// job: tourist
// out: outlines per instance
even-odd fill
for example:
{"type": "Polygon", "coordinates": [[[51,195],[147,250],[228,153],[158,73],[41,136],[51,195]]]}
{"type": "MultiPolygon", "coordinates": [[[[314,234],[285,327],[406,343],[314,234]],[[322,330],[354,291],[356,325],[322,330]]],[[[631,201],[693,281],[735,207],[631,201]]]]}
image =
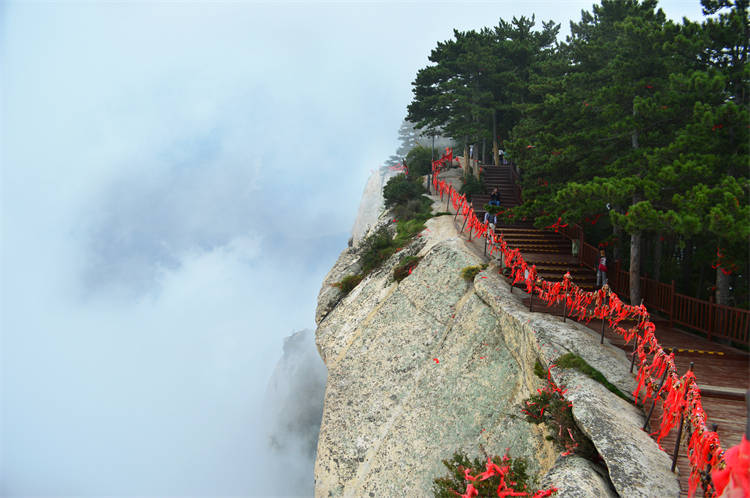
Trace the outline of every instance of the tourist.
{"type": "Polygon", "coordinates": [[[484,224],[490,223],[492,225],[496,225],[497,223],[497,215],[489,212],[490,211],[486,211],[484,217],[484,224]]]}
{"type": "Polygon", "coordinates": [[[607,258],[604,249],[600,249],[600,256],[597,268],[597,287],[601,287],[607,284],[608,280],[607,275],[607,258]]]}
{"type": "Polygon", "coordinates": [[[497,215],[486,211],[484,217],[484,223],[487,227],[487,235],[490,239],[494,234],[495,228],[497,224],[497,215]]]}
{"type": "Polygon", "coordinates": [[[500,195],[499,191],[497,187],[495,187],[491,192],[489,204],[493,206],[500,206],[500,195]]]}

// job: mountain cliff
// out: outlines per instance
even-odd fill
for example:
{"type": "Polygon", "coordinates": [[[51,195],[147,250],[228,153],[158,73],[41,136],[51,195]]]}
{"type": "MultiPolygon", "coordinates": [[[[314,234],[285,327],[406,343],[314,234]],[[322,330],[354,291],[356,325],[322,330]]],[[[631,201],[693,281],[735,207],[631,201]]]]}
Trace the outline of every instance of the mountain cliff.
{"type": "MultiPolygon", "coordinates": [[[[550,442],[547,426],[528,423],[521,412],[523,401],[545,384],[534,372],[536,362],[548,366],[563,353],[574,352],[603,373],[624,392],[632,392],[634,385],[625,353],[610,345],[599,346],[597,337],[585,327],[547,314],[529,312],[520,302],[521,290],[513,292],[500,274],[500,267],[459,234],[452,215],[428,219],[427,228],[408,245],[363,279],[346,297],[332,284],[359,270],[360,247],[346,248],[325,279],[318,299],[316,343],[328,373],[315,468],[315,496],[431,496],[432,480],[446,473],[441,461],[450,458],[457,449],[478,457],[481,452],[527,458],[530,474],[538,477],[538,485],[556,485],[560,496],[678,496],[677,478],[669,471],[669,459],[640,428],[644,419],[639,410],[587,377],[572,370],[552,369],[556,383],[569,387],[568,399],[573,402],[573,415],[581,430],[591,439],[603,461],[596,463],[574,455],[564,456],[550,442]],[[405,254],[423,257],[416,269],[400,283],[393,280],[393,269],[405,254]],[[489,267],[468,281],[461,277],[462,268],[489,262],[489,267]]],[[[372,229],[391,222],[384,214],[372,229]]]]}

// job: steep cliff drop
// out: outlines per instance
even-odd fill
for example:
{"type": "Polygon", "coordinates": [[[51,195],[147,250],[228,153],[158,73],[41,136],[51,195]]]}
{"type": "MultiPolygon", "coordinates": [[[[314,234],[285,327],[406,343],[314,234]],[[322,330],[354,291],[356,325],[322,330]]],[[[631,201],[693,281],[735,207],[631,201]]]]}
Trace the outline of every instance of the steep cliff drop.
{"type": "MultiPolygon", "coordinates": [[[[541,485],[555,484],[560,490],[558,496],[678,496],[679,490],[675,476],[669,472],[669,460],[639,427],[644,419],[637,409],[587,377],[570,372],[556,372],[555,380],[570,387],[574,415],[583,432],[591,438],[606,465],[599,465],[575,456],[561,456],[548,439],[544,426],[527,423],[520,412],[522,401],[544,384],[532,371],[538,359],[545,366],[565,352],[576,352],[627,393],[634,387],[624,352],[608,345],[601,347],[587,328],[547,315],[530,313],[520,305],[519,292],[513,294],[494,263],[469,282],[461,277],[463,267],[484,263],[484,256],[458,234],[452,215],[428,219],[427,228],[416,239],[367,276],[345,297],[331,284],[360,271],[358,247],[346,248],[324,281],[318,300],[316,344],[329,372],[315,468],[315,496],[431,496],[432,480],[446,472],[441,462],[459,449],[478,457],[481,445],[488,453],[527,458],[530,474],[538,476],[541,485]],[[413,272],[400,283],[393,280],[393,269],[403,255],[417,255],[423,258],[413,272]]],[[[381,215],[377,225],[388,225],[389,217],[381,215]]]]}
{"type": "Polygon", "coordinates": [[[265,494],[276,496],[311,496],[313,492],[312,474],[323,407],[323,396],[325,387],[326,373],[315,348],[313,330],[301,330],[284,339],[283,354],[276,366],[269,381],[263,403],[264,434],[267,444],[267,450],[264,461],[267,481],[274,483],[271,488],[259,490],[265,494]]]}
{"type": "Polygon", "coordinates": [[[390,178],[399,173],[397,171],[387,167],[381,167],[376,170],[373,170],[365,186],[358,210],[357,216],[352,229],[352,239],[355,246],[359,243],[368,231],[371,228],[377,223],[383,209],[383,199],[382,192],[383,188],[390,178]]]}

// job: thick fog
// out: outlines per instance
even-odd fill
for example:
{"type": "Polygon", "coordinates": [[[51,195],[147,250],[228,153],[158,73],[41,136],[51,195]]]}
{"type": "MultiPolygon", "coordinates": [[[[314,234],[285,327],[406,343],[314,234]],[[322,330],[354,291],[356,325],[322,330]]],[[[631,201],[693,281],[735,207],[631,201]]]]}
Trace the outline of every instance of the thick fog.
{"type": "Polygon", "coordinates": [[[411,95],[410,83],[438,40],[450,39],[453,27],[472,30],[521,13],[566,23],[591,2],[507,2],[474,4],[378,3],[277,4],[192,2],[126,3],[0,3],[0,296],[1,358],[0,496],[201,496],[308,495],[312,489],[312,449],[320,415],[325,370],[315,351],[311,332],[289,339],[282,359],[283,339],[299,329],[312,329],[316,298],[322,279],[347,242],[366,178],[397,149],[397,133],[411,95]]]}

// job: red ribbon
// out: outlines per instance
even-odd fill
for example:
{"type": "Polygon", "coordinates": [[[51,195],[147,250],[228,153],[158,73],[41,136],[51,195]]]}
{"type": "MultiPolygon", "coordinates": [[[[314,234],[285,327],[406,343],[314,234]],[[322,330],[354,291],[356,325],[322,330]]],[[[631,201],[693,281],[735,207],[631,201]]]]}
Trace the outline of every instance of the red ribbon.
{"type": "MultiPolygon", "coordinates": [[[[638,345],[634,353],[638,364],[637,387],[633,394],[637,401],[643,392],[643,399],[662,403],[662,415],[659,428],[655,433],[658,443],[669,434],[682,413],[694,432],[687,446],[691,470],[690,481],[690,494],[694,493],[701,475],[712,469],[717,493],[731,485],[750,494],[748,474],[750,455],[750,445],[745,438],[728,459],[724,456],[718,436],[707,428],[700,392],[691,371],[680,377],[674,363],[674,355],[665,353],[655,335],[655,327],[645,306],[634,306],[623,303],[615,293],[603,288],[593,292],[584,291],[573,282],[568,272],[561,282],[549,282],[538,277],[535,266],[528,267],[518,248],[511,249],[500,234],[492,233],[479,220],[464,196],[459,194],[452,185],[438,179],[439,167],[432,182],[441,196],[447,194],[456,211],[464,216],[470,232],[475,232],[478,237],[484,236],[487,240],[490,256],[498,252],[502,255],[513,285],[520,283],[525,284],[527,292],[535,293],[548,307],[565,302],[567,315],[588,321],[595,317],[607,321],[611,329],[628,343],[638,336],[638,345]],[[636,320],[638,325],[627,328],[620,325],[627,320],[636,320]],[[667,372],[662,389],[656,389],[657,381],[667,372]]],[[[529,496],[504,487],[504,479],[498,489],[498,496],[529,496]]],[[[717,266],[727,273],[733,269],[722,267],[723,253],[717,247],[717,266]]],[[[539,498],[550,496],[554,489],[536,492],[532,497],[539,498]]],[[[558,230],[567,226],[559,217],[557,222],[547,228],[558,230]]],[[[463,496],[475,496],[477,492],[470,483],[463,496]]],[[[452,160],[452,152],[448,153],[441,160],[452,160]]],[[[590,223],[595,224],[601,214],[597,215],[590,223]]],[[[488,469],[484,474],[497,471],[488,469]]],[[[557,388],[562,395],[565,390],[557,388]]]]}

